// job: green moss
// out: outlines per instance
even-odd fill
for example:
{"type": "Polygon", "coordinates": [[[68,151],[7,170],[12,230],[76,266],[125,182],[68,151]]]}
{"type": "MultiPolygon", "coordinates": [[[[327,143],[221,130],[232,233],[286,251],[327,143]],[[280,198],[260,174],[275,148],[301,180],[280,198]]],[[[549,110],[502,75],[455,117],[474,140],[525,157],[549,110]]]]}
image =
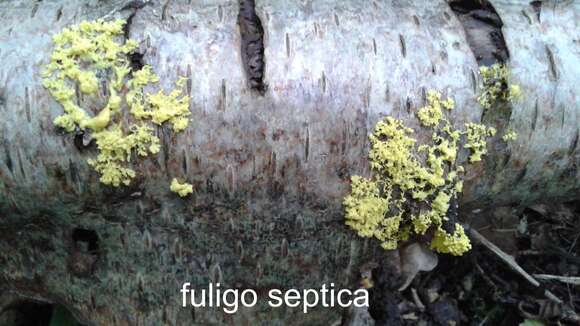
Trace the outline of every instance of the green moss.
{"type": "Polygon", "coordinates": [[[463,148],[471,149],[478,158],[485,154],[485,137],[492,135],[494,130],[481,125],[467,124],[467,131],[455,130],[444,116],[454,108],[454,101],[450,98],[443,100],[440,93],[433,91],[428,91],[428,105],[418,111],[417,117],[423,126],[433,130],[430,143],[418,145],[411,128],[406,127],[402,121],[388,116],[377,123],[373,132],[369,137],[371,144],[369,155],[370,163],[373,173],[372,178],[352,177],[351,192],[344,200],[346,224],[363,237],[377,238],[385,249],[393,249],[412,234],[424,235],[429,229],[434,230],[433,247],[437,251],[459,255],[469,249],[469,242],[459,225],[454,234],[447,234],[441,227],[447,219],[451,198],[456,197],[463,189],[462,175],[465,169],[456,162],[459,150],[463,148]],[[466,145],[460,146],[462,135],[466,135],[466,145]]]}
{"type": "MultiPolygon", "coordinates": [[[[89,159],[88,163],[101,175],[100,180],[105,184],[115,186],[128,185],[136,174],[130,167],[131,153],[137,153],[139,157],[159,153],[160,142],[148,122],[160,125],[166,122],[171,123],[175,132],[183,131],[189,123],[189,97],[183,94],[185,79],[181,78],[177,84],[177,88],[166,94],[161,90],[154,94],[145,94],[144,87],[157,83],[159,79],[148,64],[131,74],[127,55],[136,49],[138,44],[134,39],[122,43],[124,20],[111,21],[97,20],[95,21],[84,21],[77,25],[64,29],[53,37],[54,47],[50,62],[43,73],[43,85],[64,109],[64,114],[56,118],[53,123],[68,132],[73,132],[77,130],[90,131],[96,142],[99,152],[95,159],[89,159]],[[87,110],[77,105],[75,87],[86,97],[99,97],[101,83],[108,84],[105,94],[109,94],[106,105],[99,110],[97,114],[91,117],[87,110]],[[122,109],[132,113],[132,119],[123,119],[122,109]]],[[[92,112],[96,108],[85,108],[92,112]]]]}
{"type": "Polygon", "coordinates": [[[484,66],[480,68],[480,73],[483,79],[483,89],[482,93],[477,99],[480,105],[485,109],[490,109],[497,101],[510,102],[518,100],[522,97],[522,92],[519,85],[509,83],[509,72],[507,67],[502,64],[495,64],[489,67],[484,66]]]}

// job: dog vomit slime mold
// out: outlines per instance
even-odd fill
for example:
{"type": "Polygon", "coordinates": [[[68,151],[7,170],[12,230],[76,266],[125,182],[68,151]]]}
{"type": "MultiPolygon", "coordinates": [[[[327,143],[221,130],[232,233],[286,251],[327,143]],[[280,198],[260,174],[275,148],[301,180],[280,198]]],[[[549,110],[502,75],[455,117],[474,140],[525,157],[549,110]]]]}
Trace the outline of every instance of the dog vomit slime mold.
{"type": "Polygon", "coordinates": [[[176,89],[167,94],[161,90],[153,94],[145,92],[144,88],[158,82],[159,78],[152,70],[151,66],[147,65],[138,70],[132,70],[129,64],[128,55],[136,50],[138,43],[134,40],[127,40],[122,44],[124,20],[111,21],[98,20],[84,22],[64,29],[53,37],[54,49],[50,61],[42,75],[44,86],[65,111],[54,120],[54,124],[69,133],[77,132],[90,133],[98,148],[97,158],[88,159],[88,163],[99,173],[101,182],[112,186],[129,185],[136,174],[130,167],[132,157],[159,153],[160,142],[154,131],[152,124],[161,125],[168,121],[175,132],[183,131],[189,124],[189,97],[183,94],[185,79],[180,77],[176,89]],[[97,100],[100,94],[108,94],[107,103],[101,109],[92,107],[80,108],[77,95],[76,87],[83,98],[92,97],[97,100]],[[93,116],[88,112],[99,111],[93,116]],[[130,114],[122,114],[127,110],[130,114]]]}
{"type": "Polygon", "coordinates": [[[472,248],[462,226],[449,218],[450,205],[462,190],[464,184],[461,177],[465,168],[457,163],[457,155],[461,146],[471,150],[470,162],[477,162],[486,152],[486,137],[495,135],[495,130],[474,123],[466,124],[466,131],[455,130],[445,116],[445,111],[450,112],[456,106],[451,98],[443,100],[439,92],[429,90],[427,98],[428,105],[417,111],[417,116],[422,126],[433,130],[430,144],[417,145],[417,140],[413,136],[414,130],[405,126],[403,121],[388,117],[377,123],[374,132],[369,136],[371,147],[369,155],[372,177],[352,176],[351,193],[345,197],[346,223],[362,237],[373,237],[379,240],[384,249],[395,249],[400,241],[404,241],[413,235],[421,236],[426,235],[431,239],[431,247],[438,252],[460,255],[472,248]]]}

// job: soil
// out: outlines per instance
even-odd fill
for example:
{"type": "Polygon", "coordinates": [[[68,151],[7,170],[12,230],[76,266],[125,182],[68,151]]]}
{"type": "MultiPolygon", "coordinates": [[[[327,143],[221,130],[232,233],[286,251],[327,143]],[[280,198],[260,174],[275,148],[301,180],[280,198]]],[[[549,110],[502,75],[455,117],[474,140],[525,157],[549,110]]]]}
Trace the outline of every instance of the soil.
{"type": "MultiPolygon", "coordinates": [[[[518,325],[580,325],[578,314],[580,310],[580,286],[556,280],[546,280],[536,277],[542,285],[536,288],[501,260],[485,246],[473,243],[473,250],[461,257],[440,254],[438,266],[432,271],[420,273],[403,293],[390,286],[394,279],[382,270],[377,271],[376,275],[385,275],[383,280],[379,279],[371,292],[371,305],[369,312],[375,320],[375,325],[495,325],[499,326],[518,325]],[[544,296],[547,289],[562,301],[561,305],[544,296]]],[[[478,220],[487,221],[487,225],[476,226],[478,231],[512,257],[527,273],[532,274],[578,277],[580,266],[580,223],[580,201],[553,205],[539,205],[516,211],[508,207],[496,208],[480,215],[478,220]]]]}

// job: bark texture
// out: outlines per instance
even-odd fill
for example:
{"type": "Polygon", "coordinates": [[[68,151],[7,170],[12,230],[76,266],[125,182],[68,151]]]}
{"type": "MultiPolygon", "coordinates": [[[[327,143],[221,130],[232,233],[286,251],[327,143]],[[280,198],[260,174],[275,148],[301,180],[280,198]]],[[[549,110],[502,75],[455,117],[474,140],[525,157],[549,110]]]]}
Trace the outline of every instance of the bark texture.
{"type": "Polygon", "coordinates": [[[451,121],[458,126],[470,121],[482,121],[519,133],[519,139],[508,145],[498,139],[489,146],[491,154],[482,163],[469,167],[462,203],[464,211],[499,204],[523,204],[535,201],[573,198],[579,195],[580,55],[580,3],[569,1],[546,1],[539,7],[524,1],[490,1],[500,19],[513,81],[522,87],[524,99],[508,108],[509,115],[482,117],[482,110],[475,102],[480,89],[477,58],[460,19],[446,1],[256,0],[254,13],[246,7],[250,1],[215,0],[197,1],[51,1],[0,1],[0,275],[0,286],[19,295],[66,305],[81,321],[97,325],[135,325],[232,323],[327,324],[340,318],[340,310],[316,309],[306,316],[298,309],[252,309],[229,317],[217,309],[182,309],[178,289],[186,280],[203,288],[210,280],[228,287],[251,287],[264,294],[269,288],[317,288],[325,282],[347,287],[355,285],[361,263],[384,254],[373,241],[363,241],[343,226],[341,201],[348,189],[351,174],[368,175],[368,134],[379,119],[389,114],[420,130],[414,112],[424,104],[426,91],[434,88],[454,98],[456,105],[451,121]],[[186,131],[177,135],[158,128],[163,147],[159,156],[138,161],[134,167],[140,177],[128,188],[111,189],[98,183],[98,176],[85,162],[96,153],[75,148],[74,136],[59,134],[51,122],[62,110],[42,87],[40,73],[52,50],[51,36],[70,24],[101,17],[130,18],[127,34],[140,42],[143,63],[151,64],[167,88],[181,75],[190,78],[187,88],[191,99],[192,122],[186,131]],[[184,200],[169,192],[169,181],[176,176],[193,182],[196,195],[184,200]]]}

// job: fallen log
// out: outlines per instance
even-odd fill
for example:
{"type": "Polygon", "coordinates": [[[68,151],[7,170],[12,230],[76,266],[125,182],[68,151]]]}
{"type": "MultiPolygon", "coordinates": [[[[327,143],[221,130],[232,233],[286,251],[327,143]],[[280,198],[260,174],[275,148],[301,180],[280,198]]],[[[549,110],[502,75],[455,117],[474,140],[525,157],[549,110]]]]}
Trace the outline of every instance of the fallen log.
{"type": "Polygon", "coordinates": [[[522,205],[538,201],[576,199],[580,191],[579,161],[580,74],[578,33],[579,3],[553,1],[539,7],[524,1],[494,1],[477,8],[441,1],[256,1],[80,1],[75,4],[56,0],[47,2],[5,1],[0,3],[0,161],[0,288],[18,295],[67,306],[82,322],[102,325],[141,325],[205,323],[252,323],[258,320],[301,321],[307,324],[332,323],[341,312],[315,309],[307,315],[296,309],[273,309],[264,314],[251,309],[232,316],[213,310],[181,308],[179,290],[183,281],[200,285],[218,281],[231,287],[250,287],[266,293],[269,288],[317,288],[326,281],[350,287],[357,278],[358,268],[369,257],[383,254],[375,242],[362,240],[344,226],[342,204],[352,175],[368,175],[368,135],[379,119],[391,115],[417,130],[419,141],[429,137],[414,117],[431,88],[455,99],[456,108],[451,118],[453,125],[482,121],[501,130],[516,130],[519,139],[507,144],[497,137],[488,144],[489,156],[468,168],[461,205],[463,213],[495,205],[522,205]],[[156,130],[163,146],[159,155],[135,162],[137,176],[130,186],[114,188],[99,183],[99,176],[86,162],[96,150],[75,147],[75,136],[61,133],[52,122],[63,110],[42,86],[41,70],[48,62],[53,46],[51,36],[68,26],[101,17],[127,19],[127,36],[140,42],[131,62],[136,65],[150,64],[165,88],[174,84],[179,75],[187,77],[192,122],[184,132],[172,135],[164,126],[156,130]],[[511,82],[521,85],[523,100],[510,104],[502,114],[485,114],[476,101],[482,86],[477,67],[490,61],[506,62],[511,71],[511,82]],[[195,194],[183,200],[169,190],[169,183],[175,176],[192,182],[195,194]]]}

